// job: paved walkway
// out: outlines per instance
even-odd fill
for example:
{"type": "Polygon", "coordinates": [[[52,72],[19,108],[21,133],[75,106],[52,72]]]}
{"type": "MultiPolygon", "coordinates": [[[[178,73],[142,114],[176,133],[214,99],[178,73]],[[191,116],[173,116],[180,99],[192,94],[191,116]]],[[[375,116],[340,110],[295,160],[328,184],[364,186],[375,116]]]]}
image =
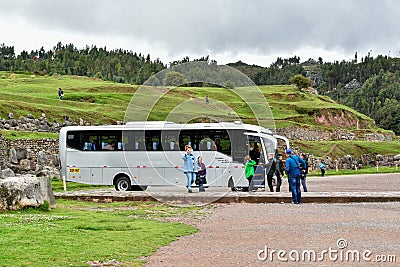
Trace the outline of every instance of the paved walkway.
{"type": "MultiPolygon", "coordinates": [[[[291,203],[291,194],[288,190],[287,180],[284,180],[282,187],[283,192],[267,192],[263,189],[259,189],[255,192],[248,193],[244,192],[232,192],[226,188],[208,188],[205,192],[188,194],[185,188],[171,187],[150,187],[144,192],[119,192],[112,189],[101,189],[82,191],[75,191],[59,192],[54,195],[60,198],[87,200],[108,202],[117,201],[149,201],[156,200],[162,202],[181,204],[192,204],[198,203],[202,204],[215,203],[291,203]]],[[[302,193],[303,203],[338,203],[361,202],[379,202],[400,201],[400,173],[394,174],[380,174],[340,176],[312,177],[307,179],[307,183],[309,192],[302,193]]]]}

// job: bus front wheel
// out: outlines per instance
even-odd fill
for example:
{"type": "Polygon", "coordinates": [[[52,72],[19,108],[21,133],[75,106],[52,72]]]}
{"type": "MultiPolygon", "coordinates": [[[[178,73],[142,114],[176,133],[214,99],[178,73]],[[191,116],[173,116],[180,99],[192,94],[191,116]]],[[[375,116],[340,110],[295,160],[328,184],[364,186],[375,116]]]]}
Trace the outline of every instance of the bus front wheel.
{"type": "Polygon", "coordinates": [[[129,178],[125,176],[120,176],[122,177],[118,177],[115,182],[115,189],[118,191],[129,191],[131,188],[131,183],[129,178]]]}

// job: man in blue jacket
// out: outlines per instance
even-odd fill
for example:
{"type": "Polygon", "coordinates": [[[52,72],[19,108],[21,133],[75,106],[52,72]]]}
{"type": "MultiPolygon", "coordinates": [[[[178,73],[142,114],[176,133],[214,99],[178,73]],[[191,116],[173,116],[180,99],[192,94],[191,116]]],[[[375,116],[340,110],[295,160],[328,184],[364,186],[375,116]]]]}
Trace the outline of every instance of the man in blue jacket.
{"type": "Polygon", "coordinates": [[[295,155],[292,155],[292,151],[289,149],[287,149],[286,152],[287,157],[286,162],[286,171],[291,188],[292,195],[292,199],[294,204],[299,204],[301,203],[300,176],[300,162],[305,166],[307,165],[306,164],[303,159],[295,155]]]}

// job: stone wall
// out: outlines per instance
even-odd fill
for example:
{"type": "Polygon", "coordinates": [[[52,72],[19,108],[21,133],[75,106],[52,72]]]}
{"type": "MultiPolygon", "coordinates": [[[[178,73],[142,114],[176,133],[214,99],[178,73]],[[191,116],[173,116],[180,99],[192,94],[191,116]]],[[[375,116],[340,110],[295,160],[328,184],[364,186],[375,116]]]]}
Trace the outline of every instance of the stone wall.
{"type": "MultiPolygon", "coordinates": [[[[396,155],[381,155],[365,154],[358,158],[351,155],[347,155],[334,159],[327,156],[326,158],[315,157],[312,155],[308,155],[308,162],[310,170],[317,170],[319,163],[323,160],[327,168],[328,169],[360,169],[364,167],[376,167],[377,165],[380,167],[392,167],[396,166],[400,167],[400,154],[396,155]]],[[[295,148],[291,150],[293,150],[296,155],[299,155],[303,152],[300,150],[295,148]]],[[[285,147],[281,147],[280,151],[284,151],[285,147]]]]}
{"type": "Polygon", "coordinates": [[[44,151],[48,154],[58,154],[58,148],[59,144],[58,139],[46,139],[32,140],[28,139],[6,140],[4,137],[0,136],[0,166],[2,162],[8,162],[10,148],[15,148],[17,151],[22,150],[26,151],[26,153],[30,154],[33,160],[37,160],[37,156],[40,151],[44,151]]]}
{"type": "Polygon", "coordinates": [[[18,119],[14,118],[13,112],[8,115],[8,119],[0,118],[0,129],[11,130],[31,131],[48,132],[59,132],[60,128],[64,126],[74,125],[65,114],[65,121],[61,123],[59,122],[49,122],[44,112],[40,117],[36,119],[29,113],[26,117],[22,116],[18,119]]]}
{"type": "Polygon", "coordinates": [[[13,141],[11,140],[6,140],[2,137],[0,137],[0,168],[2,171],[3,178],[13,176],[16,174],[32,174],[38,176],[44,176],[52,178],[55,176],[59,177],[58,139],[29,140],[21,139],[13,141]]]}
{"type": "Polygon", "coordinates": [[[349,130],[338,128],[331,130],[322,130],[313,128],[309,128],[297,127],[292,126],[278,129],[276,131],[277,134],[287,137],[290,140],[312,141],[316,141],[349,140],[382,141],[391,141],[394,139],[394,135],[389,133],[388,134],[364,133],[354,133],[349,131],[349,130]]]}

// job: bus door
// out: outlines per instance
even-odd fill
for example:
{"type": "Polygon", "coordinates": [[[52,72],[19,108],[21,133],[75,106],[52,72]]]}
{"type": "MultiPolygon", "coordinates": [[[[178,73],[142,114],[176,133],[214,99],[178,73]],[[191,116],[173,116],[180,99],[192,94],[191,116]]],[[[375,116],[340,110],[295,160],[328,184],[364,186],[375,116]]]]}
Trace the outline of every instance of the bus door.
{"type": "Polygon", "coordinates": [[[257,165],[255,167],[255,172],[253,178],[253,186],[254,188],[263,187],[265,186],[265,182],[266,174],[264,166],[265,151],[263,142],[262,142],[260,137],[259,134],[255,133],[245,133],[247,136],[248,142],[249,154],[252,159],[252,160],[256,161],[257,165]]]}

